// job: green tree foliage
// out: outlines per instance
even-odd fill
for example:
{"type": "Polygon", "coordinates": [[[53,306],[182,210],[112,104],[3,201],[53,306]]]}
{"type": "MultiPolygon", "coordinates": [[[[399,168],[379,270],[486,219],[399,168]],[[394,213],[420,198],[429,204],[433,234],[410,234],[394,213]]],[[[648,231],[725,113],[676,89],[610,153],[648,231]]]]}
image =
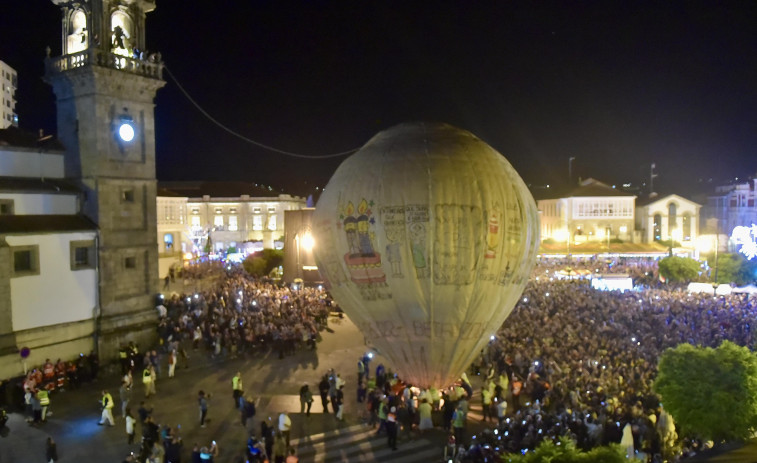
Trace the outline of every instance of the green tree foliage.
{"type": "Polygon", "coordinates": [[[741,347],[729,341],[725,341],[716,349],[682,344],[664,351],[659,361],[658,376],[654,384],[654,390],[661,398],[663,406],[671,414],[684,435],[691,435],[716,441],[746,440],[757,428],[757,355],[745,347],[741,347]]]}
{"type": "Polygon", "coordinates": [[[673,283],[680,283],[689,282],[695,279],[699,276],[700,268],[699,262],[690,258],[683,258],[675,256],[671,256],[661,259],[658,264],[659,273],[669,281],[673,283]]]}
{"type": "MultiPolygon", "coordinates": [[[[717,265],[717,283],[725,283],[723,284],[733,283],[739,286],[743,286],[754,282],[757,278],[757,260],[749,261],[741,254],[719,254],[716,264],[714,258],[709,262],[713,262],[713,266],[717,265]]],[[[711,272],[711,277],[715,279],[714,268],[711,272]]]]}
{"type": "Polygon", "coordinates": [[[251,275],[258,277],[267,276],[273,268],[280,266],[283,262],[283,251],[272,249],[263,249],[262,251],[249,255],[243,262],[243,268],[251,275]]]}
{"type": "Polygon", "coordinates": [[[561,463],[620,463],[627,462],[623,450],[617,445],[598,447],[586,452],[577,448],[574,442],[564,437],[557,445],[550,440],[544,440],[535,450],[524,455],[514,454],[510,454],[503,456],[502,461],[506,463],[540,463],[544,462],[561,463]]]}

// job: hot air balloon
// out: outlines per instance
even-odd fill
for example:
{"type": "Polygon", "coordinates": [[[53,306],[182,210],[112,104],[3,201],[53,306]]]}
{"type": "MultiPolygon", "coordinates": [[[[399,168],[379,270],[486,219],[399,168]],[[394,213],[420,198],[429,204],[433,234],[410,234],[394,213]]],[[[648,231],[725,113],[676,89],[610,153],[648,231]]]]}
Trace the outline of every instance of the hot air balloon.
{"type": "Polygon", "coordinates": [[[537,210],[533,199],[521,178],[502,155],[469,132],[445,124],[408,123],[381,132],[341,164],[319,198],[313,218],[314,252],[318,267],[335,300],[375,348],[391,362],[392,369],[404,380],[422,387],[450,385],[457,380],[511,312],[524,287],[534,264],[539,242],[537,210]]]}

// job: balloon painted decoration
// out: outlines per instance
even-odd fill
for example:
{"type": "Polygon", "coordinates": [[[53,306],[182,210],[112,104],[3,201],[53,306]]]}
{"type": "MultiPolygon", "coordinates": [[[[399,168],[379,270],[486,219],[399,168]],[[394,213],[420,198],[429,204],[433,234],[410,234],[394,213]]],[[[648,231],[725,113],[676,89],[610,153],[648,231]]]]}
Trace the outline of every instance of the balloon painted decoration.
{"type": "Polygon", "coordinates": [[[416,123],[400,125],[375,135],[363,148],[342,163],[319,198],[313,219],[314,251],[318,267],[336,301],[363,332],[369,343],[392,362],[390,367],[408,382],[420,386],[446,386],[456,381],[512,311],[532,270],[539,243],[537,210],[530,192],[508,161],[499,153],[467,131],[443,124],[416,123]]]}

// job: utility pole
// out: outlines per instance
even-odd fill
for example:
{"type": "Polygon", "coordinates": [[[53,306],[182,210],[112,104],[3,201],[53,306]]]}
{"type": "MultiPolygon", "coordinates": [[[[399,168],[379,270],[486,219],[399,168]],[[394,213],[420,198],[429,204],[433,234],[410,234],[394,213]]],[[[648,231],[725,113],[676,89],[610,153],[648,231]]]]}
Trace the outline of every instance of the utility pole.
{"type": "Polygon", "coordinates": [[[654,171],[656,167],[656,163],[652,163],[650,167],[650,194],[651,194],[655,193],[653,183],[654,182],[654,178],[658,176],[654,171]]]}

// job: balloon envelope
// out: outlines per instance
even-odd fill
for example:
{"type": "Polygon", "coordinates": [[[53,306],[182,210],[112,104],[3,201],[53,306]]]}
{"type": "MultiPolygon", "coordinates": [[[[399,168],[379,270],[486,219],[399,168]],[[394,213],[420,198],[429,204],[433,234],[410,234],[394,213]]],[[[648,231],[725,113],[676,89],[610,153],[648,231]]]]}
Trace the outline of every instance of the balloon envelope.
{"type": "Polygon", "coordinates": [[[314,252],[318,267],[336,301],[363,332],[368,341],[393,363],[389,366],[405,380],[417,386],[446,386],[457,380],[509,314],[519,298],[533,266],[539,242],[537,209],[529,190],[507,160],[495,150],[469,132],[443,124],[414,123],[396,126],[373,137],[365,146],[341,164],[320,197],[313,218],[314,252]]]}

